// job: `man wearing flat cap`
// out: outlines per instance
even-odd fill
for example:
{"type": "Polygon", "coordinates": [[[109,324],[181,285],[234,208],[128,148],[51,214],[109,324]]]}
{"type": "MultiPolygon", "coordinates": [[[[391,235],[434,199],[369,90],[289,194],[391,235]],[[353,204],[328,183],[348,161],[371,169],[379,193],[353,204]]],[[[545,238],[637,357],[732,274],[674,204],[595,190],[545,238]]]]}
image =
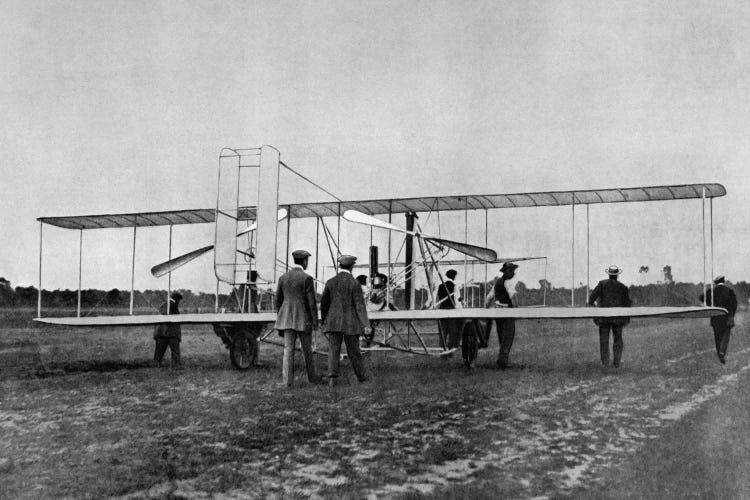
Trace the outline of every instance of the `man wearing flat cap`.
{"type": "MultiPolygon", "coordinates": [[[[490,308],[501,307],[514,307],[510,295],[507,290],[505,283],[513,278],[518,265],[511,262],[505,262],[502,266],[500,270],[501,275],[496,279],[492,292],[488,296],[485,306],[490,308]]],[[[502,369],[507,369],[509,362],[509,354],[514,340],[515,332],[515,320],[511,318],[503,319],[497,318],[495,321],[497,332],[499,347],[499,352],[497,362],[498,367],[502,369]]],[[[485,338],[488,342],[491,331],[492,325],[492,320],[487,320],[485,327],[485,338]]]]}
{"type": "Polygon", "coordinates": [[[728,315],[714,316],[710,318],[710,323],[714,331],[715,345],[716,351],[720,362],[724,364],[730,337],[731,329],[734,325],[734,318],[738,304],[735,293],[730,288],[725,285],[725,276],[719,276],[714,281],[714,285],[713,290],[708,290],[704,300],[704,294],[700,295],[699,299],[705,303],[705,305],[724,308],[728,311],[728,315]]]}
{"type": "Polygon", "coordinates": [[[338,258],[339,268],[339,274],[327,281],[324,290],[321,300],[321,317],[324,331],[328,336],[329,343],[328,364],[329,385],[335,386],[339,375],[339,369],[341,345],[343,341],[354,372],[360,382],[365,382],[367,378],[359,346],[359,336],[369,332],[370,326],[364,299],[359,282],[352,275],[352,269],[357,258],[350,255],[342,255],[338,258]]]}
{"type": "MultiPolygon", "coordinates": [[[[162,360],[166,352],[168,346],[171,353],[171,368],[182,368],[180,352],[181,334],[181,327],[179,323],[168,323],[156,325],[153,337],[155,341],[154,363],[158,366],[162,366],[162,360]]],[[[181,293],[173,290],[168,301],[160,307],[160,314],[167,314],[172,315],[179,314],[179,304],[183,297],[181,293]]]]}
{"type": "Polygon", "coordinates": [[[292,253],[294,267],[280,277],[277,288],[276,297],[277,318],[275,327],[284,339],[283,366],[282,371],[284,384],[291,388],[294,378],[294,356],[296,340],[299,337],[307,373],[308,381],[312,383],[319,383],[320,379],[315,370],[312,348],[312,331],[318,328],[318,318],[314,282],[313,278],[303,271],[307,268],[310,253],[304,250],[296,250],[292,253]]]}
{"type": "MultiPolygon", "coordinates": [[[[628,287],[617,280],[622,271],[618,266],[612,265],[605,270],[609,278],[599,282],[589,296],[588,305],[593,307],[598,300],[598,307],[631,307],[628,287]]],[[[611,329],[613,339],[612,351],[613,355],[613,365],[616,369],[620,364],[624,345],[622,335],[624,326],[631,320],[627,317],[608,317],[606,318],[594,318],[594,322],[599,328],[600,350],[600,357],[603,366],[609,366],[609,333],[611,329]]]]}

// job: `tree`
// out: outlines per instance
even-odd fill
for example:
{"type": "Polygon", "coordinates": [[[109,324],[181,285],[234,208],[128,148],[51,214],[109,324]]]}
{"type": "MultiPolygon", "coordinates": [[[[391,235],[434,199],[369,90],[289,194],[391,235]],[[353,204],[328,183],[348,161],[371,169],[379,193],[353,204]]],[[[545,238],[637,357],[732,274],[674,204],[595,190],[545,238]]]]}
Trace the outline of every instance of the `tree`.
{"type": "Polygon", "coordinates": [[[11,306],[15,304],[15,295],[13,290],[9,281],[3,277],[0,277],[0,306],[11,306]]]}
{"type": "Polygon", "coordinates": [[[105,299],[107,304],[107,305],[114,306],[119,305],[120,299],[120,291],[115,288],[107,292],[105,299]]]}
{"type": "Polygon", "coordinates": [[[673,284],[674,282],[671,270],[672,270],[671,266],[667,265],[665,265],[663,269],[664,277],[664,283],[667,284],[673,284]]]}

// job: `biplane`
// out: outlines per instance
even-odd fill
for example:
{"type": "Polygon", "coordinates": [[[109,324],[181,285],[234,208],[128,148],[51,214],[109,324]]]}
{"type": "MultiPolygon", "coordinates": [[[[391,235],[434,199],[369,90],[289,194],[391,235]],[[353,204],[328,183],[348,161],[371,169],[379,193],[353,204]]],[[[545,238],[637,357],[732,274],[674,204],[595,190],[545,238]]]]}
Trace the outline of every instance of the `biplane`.
{"type": "MultiPolygon", "coordinates": [[[[417,275],[423,271],[430,296],[444,279],[440,266],[460,264],[485,266],[483,283],[487,283],[487,266],[502,262],[544,258],[540,257],[503,258],[487,245],[487,211],[529,207],[570,206],[575,219],[575,209],[599,204],[698,199],[712,211],[712,199],[726,194],[725,187],[717,183],[564,191],[358,200],[343,201],[283,162],[277,149],[270,146],[248,149],[223,148],[219,156],[217,202],[214,208],[153,212],[37,218],[40,228],[39,296],[36,321],[49,324],[92,327],[154,325],[168,323],[212,325],[229,349],[232,365],[245,370],[253,359],[256,339],[270,342],[276,315],[272,306],[258,307],[258,289],[270,294],[280,275],[289,268],[291,219],[308,219],[315,223],[314,276],[319,287],[325,281],[318,278],[324,259],[337,271],[336,257],[341,254],[342,225],[367,225],[373,231],[385,231],[388,240],[385,262],[380,262],[379,246],[370,244],[366,294],[379,290],[389,303],[393,292],[399,291],[398,307],[386,307],[368,313],[376,334],[368,341],[369,348],[394,350],[429,356],[448,356],[460,348],[464,362],[470,367],[477,355],[477,331],[483,320],[499,318],[530,319],[549,319],[617,317],[707,317],[726,314],[726,310],[706,304],[692,307],[650,307],[606,308],[576,307],[573,280],[569,307],[485,308],[482,300],[472,300],[455,309],[436,309],[434,296],[426,309],[415,302],[417,275]],[[45,224],[83,232],[103,228],[133,229],[130,307],[128,315],[81,315],[80,291],[76,317],[45,317],[42,313],[42,274],[43,228],[45,224]],[[216,300],[213,312],[170,315],[134,313],[136,235],[139,229],[159,226],[170,226],[170,252],[168,261],[154,265],[151,271],[154,276],[168,276],[167,297],[171,290],[171,274],[180,272],[199,256],[213,252],[213,270],[216,280],[216,300]],[[470,241],[467,228],[463,242],[424,233],[419,224],[420,215],[446,211],[483,211],[485,215],[485,243],[470,241]],[[184,224],[214,224],[214,243],[171,259],[172,226],[184,224]],[[281,172],[290,172],[336,200],[310,203],[283,203],[279,200],[281,172]],[[447,347],[439,320],[454,319],[462,321],[461,346],[447,347]],[[219,307],[219,286],[229,289],[234,307],[219,307]],[[392,248],[395,239],[400,243],[399,255],[394,259],[392,248]],[[404,215],[404,227],[394,224],[393,216],[404,215]],[[463,256],[463,260],[448,260],[451,255],[463,256]],[[326,243],[321,252],[321,238],[326,243]],[[440,342],[429,340],[437,336],[440,342]]],[[[706,235],[704,215],[703,253],[705,278],[706,235]]],[[[82,253],[79,247],[79,291],[82,253]]],[[[710,254],[713,261],[713,241],[711,237],[710,254]]],[[[576,271],[572,260],[571,278],[576,271]]]]}

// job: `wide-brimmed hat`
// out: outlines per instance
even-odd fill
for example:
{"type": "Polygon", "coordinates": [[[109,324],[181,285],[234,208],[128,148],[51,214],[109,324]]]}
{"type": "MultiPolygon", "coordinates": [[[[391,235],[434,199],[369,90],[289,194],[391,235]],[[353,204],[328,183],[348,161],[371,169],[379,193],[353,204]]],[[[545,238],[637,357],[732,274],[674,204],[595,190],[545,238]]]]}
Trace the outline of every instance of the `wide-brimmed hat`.
{"type": "Polygon", "coordinates": [[[605,268],[605,273],[611,276],[614,275],[618,275],[622,273],[622,269],[615,265],[610,265],[606,270],[605,268]]]}
{"type": "Polygon", "coordinates": [[[508,271],[513,271],[519,267],[517,264],[510,262],[504,262],[500,270],[501,273],[510,272],[508,271]]]}
{"type": "Polygon", "coordinates": [[[308,251],[304,250],[296,250],[292,252],[292,254],[293,258],[298,259],[302,259],[311,256],[311,255],[308,251]]]}
{"type": "Polygon", "coordinates": [[[353,265],[356,261],[357,257],[350,255],[343,254],[338,257],[338,263],[343,266],[348,266],[353,265]]]}

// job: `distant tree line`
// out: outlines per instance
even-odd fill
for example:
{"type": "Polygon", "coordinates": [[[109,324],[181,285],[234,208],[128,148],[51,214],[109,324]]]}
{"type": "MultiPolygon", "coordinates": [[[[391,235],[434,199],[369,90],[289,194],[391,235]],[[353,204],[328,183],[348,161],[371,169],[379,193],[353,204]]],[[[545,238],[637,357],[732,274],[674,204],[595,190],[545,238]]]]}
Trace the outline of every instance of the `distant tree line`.
{"type": "MultiPolygon", "coordinates": [[[[699,297],[703,292],[703,284],[676,282],[665,282],[665,283],[629,286],[630,297],[634,306],[687,306],[700,304],[699,297]]],[[[537,288],[530,288],[522,281],[517,282],[511,292],[515,306],[534,306],[541,305],[566,307],[571,305],[571,289],[566,287],[556,287],[546,280],[539,280],[537,288]]],[[[492,291],[495,282],[488,282],[473,285],[466,288],[459,286],[464,305],[468,307],[483,307],[487,293],[492,291]]],[[[750,297],[750,283],[743,281],[735,283],[726,283],[735,291],[740,306],[746,306],[750,297]]],[[[585,306],[588,300],[587,288],[582,284],[573,291],[575,306],[585,306]]],[[[430,302],[429,290],[422,288],[415,291],[415,308],[421,308],[430,302]]],[[[393,295],[395,305],[400,308],[405,304],[404,289],[395,289],[393,295]]],[[[595,285],[593,283],[588,290],[589,295],[595,285]]]]}
{"type": "MultiPolygon", "coordinates": [[[[699,295],[703,293],[703,284],[666,282],[668,283],[629,286],[630,296],[634,306],[686,306],[699,304],[699,295]]],[[[549,306],[571,306],[571,288],[553,286],[549,281],[539,280],[537,288],[530,288],[522,281],[517,282],[512,293],[514,303],[519,306],[531,306],[545,304],[549,306]]],[[[95,289],[81,290],[81,307],[87,309],[98,308],[128,308],[130,304],[130,291],[123,291],[115,288],[108,291],[95,289]]],[[[13,288],[7,280],[0,278],[0,307],[36,307],[38,298],[37,288],[30,286],[13,288]]],[[[216,305],[216,297],[213,293],[195,292],[185,289],[178,289],[183,296],[181,310],[185,312],[204,312],[213,311],[216,305]]],[[[78,303],[78,290],[42,290],[42,308],[76,308],[78,303]]],[[[494,282],[473,284],[465,289],[459,285],[459,292],[466,307],[482,307],[488,292],[492,290],[494,282]]],[[[133,302],[136,309],[156,311],[167,299],[167,290],[135,291],[133,302]]],[[[727,283],[734,290],[741,305],[747,305],[750,297],[750,282],[727,283]]],[[[417,288],[413,308],[419,309],[430,304],[430,292],[425,288],[417,288]]],[[[260,310],[273,310],[273,290],[259,290],[260,310]]],[[[229,294],[219,294],[219,309],[237,310],[237,298],[229,294]]],[[[586,287],[582,285],[574,290],[575,306],[584,306],[588,298],[586,287]]],[[[394,304],[400,309],[406,304],[403,288],[395,288],[392,293],[394,304]]]]}
{"type": "MultiPolygon", "coordinates": [[[[95,289],[85,289],[80,292],[81,308],[90,309],[98,307],[107,308],[128,308],[130,304],[130,291],[123,291],[115,288],[108,291],[95,289]]],[[[15,287],[5,286],[0,280],[0,307],[36,307],[38,299],[38,289],[32,286],[26,287],[15,287]]],[[[76,308],[78,304],[79,290],[58,290],[42,290],[42,308],[76,308]]],[[[201,292],[197,293],[184,289],[180,289],[183,299],[181,309],[185,311],[203,311],[214,310],[216,299],[215,295],[201,292]]],[[[135,308],[157,311],[167,298],[167,290],[134,291],[133,303],[135,308]]],[[[219,298],[220,307],[225,307],[234,299],[226,294],[221,294],[219,298]]]]}

